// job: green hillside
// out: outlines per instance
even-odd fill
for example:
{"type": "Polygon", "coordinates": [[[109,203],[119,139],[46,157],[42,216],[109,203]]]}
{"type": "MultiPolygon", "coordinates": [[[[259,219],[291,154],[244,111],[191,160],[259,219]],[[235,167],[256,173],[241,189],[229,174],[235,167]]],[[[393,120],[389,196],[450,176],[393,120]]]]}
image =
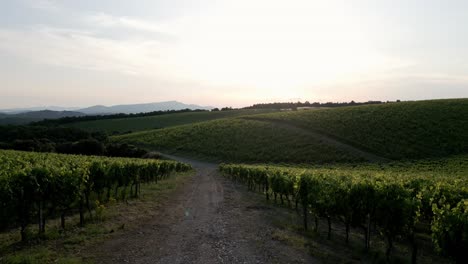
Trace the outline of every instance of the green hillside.
{"type": "Polygon", "coordinates": [[[237,118],[231,118],[169,128],[158,130],[146,131],[113,137],[115,141],[135,144],[152,149],[163,150],[169,152],[176,152],[221,160],[261,162],[307,162],[320,161],[324,162],[341,161],[353,161],[361,160],[333,146],[324,144],[318,139],[306,133],[278,127],[273,123],[237,118]]]}
{"type": "Polygon", "coordinates": [[[362,159],[373,161],[385,161],[385,159],[415,159],[429,157],[440,157],[468,152],[468,99],[442,100],[396,103],[381,105],[346,107],[330,109],[272,113],[225,119],[157,130],[153,130],[114,137],[116,141],[138,144],[151,149],[210,157],[225,161],[264,162],[289,162],[293,163],[347,161],[362,159]]]}
{"type": "Polygon", "coordinates": [[[394,159],[435,157],[441,157],[449,155],[468,152],[468,99],[451,99],[449,100],[438,100],[396,103],[381,105],[371,105],[355,107],[346,107],[335,109],[325,109],[316,111],[286,112],[255,116],[260,120],[267,120],[277,122],[282,122],[333,137],[341,141],[382,156],[394,159]]]}
{"type": "Polygon", "coordinates": [[[272,112],[274,110],[267,110],[251,109],[249,110],[239,110],[207,112],[193,112],[170,114],[153,116],[137,117],[131,117],[118,119],[114,119],[87,121],[68,124],[67,125],[91,131],[105,131],[109,133],[121,133],[131,131],[139,131],[153,129],[157,129],[193,123],[206,121],[223,118],[272,112]]]}

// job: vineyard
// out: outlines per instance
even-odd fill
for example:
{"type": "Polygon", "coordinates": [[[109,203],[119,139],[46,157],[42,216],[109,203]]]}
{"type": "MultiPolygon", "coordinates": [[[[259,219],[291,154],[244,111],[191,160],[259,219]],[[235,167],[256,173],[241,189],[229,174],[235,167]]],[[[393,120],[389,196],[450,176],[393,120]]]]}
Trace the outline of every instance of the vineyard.
{"type": "MultiPolygon", "coordinates": [[[[94,252],[96,256],[110,248],[106,259],[110,262],[117,253],[124,261],[137,254],[140,261],[148,255],[156,259],[166,256],[202,256],[204,261],[219,253],[216,246],[209,248],[211,256],[204,254],[207,249],[198,245],[202,239],[205,245],[227,245],[225,252],[236,252],[234,258],[226,258],[226,262],[255,259],[261,263],[275,263],[269,256],[282,251],[301,259],[292,251],[277,249],[294,242],[310,257],[353,263],[357,260],[378,264],[385,258],[388,263],[464,263],[468,246],[468,107],[468,99],[442,100],[392,103],[324,109],[273,112],[252,110],[183,113],[90,121],[66,124],[72,126],[82,126],[88,130],[124,133],[102,140],[110,145],[128,144],[182,157],[180,161],[189,162],[197,169],[196,176],[170,197],[171,190],[176,190],[178,175],[167,179],[173,173],[191,171],[191,165],[175,161],[67,155],[0,150],[0,229],[4,238],[0,242],[0,254],[9,254],[12,260],[17,252],[27,257],[28,246],[35,243],[46,249],[52,244],[68,243],[84,249],[80,237],[97,237],[93,233],[109,235],[109,243],[94,252]],[[190,246],[190,254],[160,245],[154,248],[147,247],[149,242],[159,240],[161,236],[190,246]],[[232,163],[220,165],[219,171],[229,179],[247,185],[252,194],[216,174],[216,165],[205,160],[232,163]],[[258,252],[270,249],[272,254],[258,254],[251,249],[256,247],[258,239],[249,235],[256,233],[265,242],[258,252]],[[128,224],[117,247],[110,234],[124,228],[128,224]],[[267,206],[258,206],[265,196],[267,206]],[[130,231],[129,223],[134,223],[135,232],[130,231]],[[108,229],[101,227],[115,221],[108,229]],[[179,221],[181,216],[192,221],[179,221]],[[100,225],[94,233],[92,225],[100,225]],[[135,215],[149,216],[136,219],[135,215]],[[204,230],[212,230],[217,236],[204,230]],[[272,202],[281,206],[271,206],[272,202]]],[[[31,138],[46,142],[36,128],[31,138]]],[[[56,262],[59,256],[51,256],[47,262],[56,262]]],[[[66,246],[55,246],[55,254],[66,246]]],[[[278,255],[279,263],[285,263],[283,256],[278,255]]]]}
{"type": "Polygon", "coordinates": [[[312,135],[283,127],[279,127],[272,123],[263,121],[249,120],[238,118],[231,118],[206,122],[151,131],[145,131],[112,137],[113,141],[121,143],[128,143],[151,149],[163,150],[169,152],[177,152],[211,158],[223,161],[250,162],[289,162],[294,163],[348,161],[357,161],[362,159],[338,148],[333,145],[329,145],[312,135]]]}
{"type": "Polygon", "coordinates": [[[414,159],[434,157],[443,157],[448,155],[468,153],[468,105],[468,99],[452,99],[448,100],[438,100],[394,103],[379,105],[372,105],[352,107],[345,107],[337,109],[325,109],[313,111],[304,111],[273,113],[255,116],[256,120],[279,122],[285,123],[327,135],[373,153],[392,159],[414,159]]]}
{"type": "Polygon", "coordinates": [[[302,163],[324,163],[363,160],[363,156],[349,150],[349,146],[382,158],[399,160],[444,157],[449,155],[464,154],[468,153],[468,118],[468,99],[457,99],[455,100],[442,100],[407,102],[313,110],[289,111],[220,119],[216,120],[127,134],[113,137],[116,142],[133,144],[154,149],[194,156],[201,156],[228,162],[267,163],[271,162],[302,163]],[[348,148],[342,148],[345,144],[348,148]]]}
{"type": "Polygon", "coordinates": [[[341,222],[346,233],[347,244],[351,228],[356,228],[363,233],[365,251],[371,247],[371,234],[380,234],[387,244],[386,255],[389,259],[396,242],[409,244],[412,263],[416,263],[420,239],[425,234],[430,235],[435,252],[453,259],[458,263],[464,262],[468,248],[468,156],[460,156],[454,158],[433,161],[427,160],[417,163],[393,163],[383,166],[379,165],[312,167],[314,168],[280,167],[261,165],[232,165],[224,164],[220,166],[220,171],[233,180],[244,183],[252,190],[258,191],[264,194],[267,200],[284,203],[296,209],[303,219],[304,229],[309,229],[310,216],[315,217],[316,231],[318,218],[326,219],[328,224],[328,238],[332,235],[332,223],[341,222]]]}
{"type": "Polygon", "coordinates": [[[66,126],[70,126],[90,131],[105,131],[108,133],[124,133],[130,131],[139,131],[153,129],[158,129],[206,121],[224,118],[266,113],[272,112],[272,110],[254,109],[249,110],[238,110],[206,112],[198,112],[178,113],[154,116],[138,117],[130,117],[118,119],[88,121],[66,124],[66,126]]]}
{"type": "Polygon", "coordinates": [[[81,227],[85,224],[85,214],[88,213],[91,217],[95,204],[90,200],[104,202],[111,199],[120,200],[125,200],[131,197],[138,197],[141,190],[141,184],[150,183],[156,183],[160,180],[169,177],[171,173],[191,170],[191,165],[170,161],[161,161],[121,158],[110,158],[98,157],[11,151],[0,150],[0,230],[20,226],[21,238],[24,242],[27,238],[26,228],[33,223],[37,224],[39,234],[44,233],[47,219],[60,218],[62,230],[64,229],[66,217],[73,214],[79,214],[81,227]]]}

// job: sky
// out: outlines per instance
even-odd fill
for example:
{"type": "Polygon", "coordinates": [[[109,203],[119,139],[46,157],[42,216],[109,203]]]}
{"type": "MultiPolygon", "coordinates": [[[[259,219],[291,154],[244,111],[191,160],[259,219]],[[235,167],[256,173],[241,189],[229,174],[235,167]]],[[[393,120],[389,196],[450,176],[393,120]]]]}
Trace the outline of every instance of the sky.
{"type": "Polygon", "coordinates": [[[131,1],[115,0],[0,0],[0,109],[52,105],[81,107],[99,104],[110,105],[154,102],[174,100],[201,105],[240,107],[262,102],[287,101],[320,101],[413,100],[468,97],[468,1],[462,0],[271,0],[135,0],[131,1]]]}

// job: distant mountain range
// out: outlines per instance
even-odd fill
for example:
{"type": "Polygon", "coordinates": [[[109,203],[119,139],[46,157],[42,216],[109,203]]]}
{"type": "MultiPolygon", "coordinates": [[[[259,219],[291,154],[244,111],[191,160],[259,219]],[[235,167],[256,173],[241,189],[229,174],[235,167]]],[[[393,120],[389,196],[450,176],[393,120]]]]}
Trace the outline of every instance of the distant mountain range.
{"type": "Polygon", "coordinates": [[[102,115],[123,113],[127,114],[134,113],[141,113],[157,111],[190,109],[198,109],[209,110],[214,107],[202,106],[190,104],[186,104],[175,101],[169,101],[165,102],[138,104],[119,105],[109,106],[98,105],[80,109],[75,107],[68,108],[55,106],[47,107],[37,107],[10,109],[0,110],[0,125],[11,124],[18,125],[48,119],[56,119],[64,117],[94,115],[102,115]]]}
{"type": "Polygon", "coordinates": [[[0,117],[4,114],[16,114],[28,112],[37,111],[49,110],[54,111],[75,111],[81,108],[77,107],[70,107],[50,106],[43,106],[41,107],[19,108],[5,109],[0,109],[0,117]]]}
{"type": "Polygon", "coordinates": [[[79,116],[85,116],[85,114],[80,112],[66,111],[39,110],[41,111],[35,111],[25,112],[13,114],[0,114],[0,125],[8,125],[6,124],[15,125],[26,124],[32,122],[40,121],[46,119],[56,119],[64,117],[79,116]]]}
{"type": "Polygon", "coordinates": [[[134,113],[141,113],[157,111],[173,110],[192,109],[198,109],[209,110],[214,107],[203,106],[191,104],[185,104],[180,102],[174,101],[168,101],[166,102],[151,103],[139,104],[117,105],[107,107],[109,106],[98,105],[90,107],[77,110],[76,111],[84,113],[89,115],[94,114],[112,114],[123,113],[127,114],[134,113]]]}

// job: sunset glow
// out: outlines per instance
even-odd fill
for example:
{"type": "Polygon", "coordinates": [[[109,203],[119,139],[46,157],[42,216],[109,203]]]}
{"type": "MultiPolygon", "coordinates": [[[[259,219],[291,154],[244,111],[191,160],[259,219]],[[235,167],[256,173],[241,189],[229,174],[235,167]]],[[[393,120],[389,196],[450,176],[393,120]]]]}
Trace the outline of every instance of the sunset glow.
{"type": "Polygon", "coordinates": [[[456,11],[468,6],[458,1],[443,7],[425,1],[426,11],[420,12],[418,4],[392,0],[378,6],[372,1],[302,1],[200,1],[196,5],[181,1],[141,1],[140,5],[109,1],[98,2],[84,1],[80,4],[73,1],[25,0],[6,3],[0,23],[0,53],[2,57],[0,77],[5,85],[0,91],[4,107],[25,106],[41,103],[58,104],[59,100],[43,94],[64,94],[60,99],[77,105],[110,104],[171,100],[175,98],[192,103],[215,105],[229,104],[239,106],[260,102],[296,99],[316,101],[365,100],[425,99],[419,92],[424,87],[428,99],[439,93],[444,97],[468,97],[467,81],[463,78],[468,70],[466,28],[452,26],[465,21],[466,17],[456,11]],[[444,82],[434,82],[435,76],[444,76],[444,82]],[[425,27],[412,17],[418,17],[425,22],[425,27]],[[20,94],[30,94],[29,98],[18,99],[20,94]],[[16,12],[26,15],[7,18],[16,12]],[[438,15],[444,17],[444,23],[437,22],[438,15]],[[61,81],[62,76],[67,76],[66,82],[61,81]]]}

